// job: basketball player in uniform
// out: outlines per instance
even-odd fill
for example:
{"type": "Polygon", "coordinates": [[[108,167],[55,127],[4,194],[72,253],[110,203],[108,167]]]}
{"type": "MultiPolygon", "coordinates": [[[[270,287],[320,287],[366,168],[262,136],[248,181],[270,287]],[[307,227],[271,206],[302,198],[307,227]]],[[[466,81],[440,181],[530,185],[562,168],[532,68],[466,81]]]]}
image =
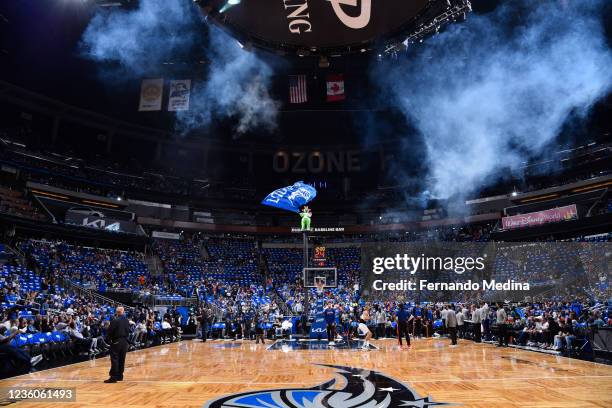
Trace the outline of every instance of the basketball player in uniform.
{"type": "Polygon", "coordinates": [[[346,342],[349,343],[351,338],[351,320],[349,312],[345,309],[340,312],[340,321],[342,329],[342,336],[346,337],[346,342]]]}
{"type": "Polygon", "coordinates": [[[243,312],[241,324],[242,332],[242,339],[244,340],[248,339],[251,340],[251,323],[252,317],[249,312],[248,310],[243,312]]]}
{"type": "Polygon", "coordinates": [[[334,338],[335,339],[336,315],[336,311],[331,302],[327,304],[327,305],[323,313],[326,325],[326,329],[328,341],[329,346],[335,346],[334,338]]]}
{"type": "Polygon", "coordinates": [[[363,311],[360,317],[358,327],[358,331],[362,333],[365,337],[363,346],[361,347],[365,350],[370,350],[370,346],[369,341],[372,337],[372,333],[369,329],[367,325],[368,322],[371,318],[369,311],[369,307],[367,305],[363,311]]]}

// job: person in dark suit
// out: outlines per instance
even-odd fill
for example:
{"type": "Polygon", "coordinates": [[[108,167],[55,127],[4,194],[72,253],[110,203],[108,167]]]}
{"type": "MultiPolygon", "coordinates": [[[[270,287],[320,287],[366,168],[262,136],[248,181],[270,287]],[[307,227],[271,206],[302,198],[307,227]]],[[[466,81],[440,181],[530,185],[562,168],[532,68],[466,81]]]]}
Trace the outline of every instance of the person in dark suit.
{"type": "Polygon", "coordinates": [[[111,322],[107,332],[108,343],[111,345],[110,355],[111,363],[111,368],[109,374],[110,378],[104,381],[106,383],[115,383],[123,380],[123,375],[126,355],[128,350],[129,322],[125,315],[124,307],[117,307],[116,312],[116,318],[111,322]]]}
{"type": "Polygon", "coordinates": [[[205,306],[201,311],[200,321],[202,334],[201,332],[202,339],[203,343],[207,341],[208,331],[210,326],[212,322],[212,318],[213,314],[211,307],[205,306]]]}

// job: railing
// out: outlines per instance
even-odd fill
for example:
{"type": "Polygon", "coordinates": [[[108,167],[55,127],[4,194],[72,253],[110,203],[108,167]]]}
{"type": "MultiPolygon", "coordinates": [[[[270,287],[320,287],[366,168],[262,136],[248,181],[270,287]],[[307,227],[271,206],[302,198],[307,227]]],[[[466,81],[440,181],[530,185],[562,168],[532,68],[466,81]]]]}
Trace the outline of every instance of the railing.
{"type": "Polygon", "coordinates": [[[68,288],[81,296],[86,297],[93,299],[102,304],[108,304],[114,307],[122,306],[125,310],[130,310],[134,308],[126,305],[122,303],[106,297],[95,292],[89,289],[87,289],[73,282],[66,278],[62,278],[62,285],[64,288],[68,288]]]}
{"type": "Polygon", "coordinates": [[[607,188],[603,190],[601,195],[596,199],[592,205],[591,205],[586,213],[585,217],[590,217],[593,210],[598,204],[602,203],[605,197],[606,197],[609,190],[607,188]]]}
{"type": "Polygon", "coordinates": [[[145,262],[147,266],[147,267],[153,276],[156,276],[163,275],[164,271],[164,269],[161,261],[157,255],[152,253],[151,254],[147,254],[145,257],[145,262]]]}
{"type": "Polygon", "coordinates": [[[26,257],[25,253],[16,247],[14,247],[10,245],[5,245],[5,249],[6,248],[15,254],[15,255],[19,257],[22,264],[25,265],[26,263],[26,257]]]}
{"type": "Polygon", "coordinates": [[[149,295],[144,299],[145,303],[146,303],[152,306],[197,306],[198,301],[196,297],[171,296],[169,295],[149,295]]]}
{"type": "Polygon", "coordinates": [[[272,296],[277,304],[283,315],[288,316],[292,316],[293,314],[282,297],[278,293],[276,288],[275,287],[272,291],[272,296]]]}
{"type": "Polygon", "coordinates": [[[221,321],[223,318],[224,313],[222,309],[217,305],[213,303],[209,305],[209,306],[212,312],[214,320],[217,321],[221,321]]]}
{"type": "Polygon", "coordinates": [[[203,260],[208,261],[210,260],[210,254],[207,247],[204,243],[201,242],[200,245],[200,254],[203,260]]]}

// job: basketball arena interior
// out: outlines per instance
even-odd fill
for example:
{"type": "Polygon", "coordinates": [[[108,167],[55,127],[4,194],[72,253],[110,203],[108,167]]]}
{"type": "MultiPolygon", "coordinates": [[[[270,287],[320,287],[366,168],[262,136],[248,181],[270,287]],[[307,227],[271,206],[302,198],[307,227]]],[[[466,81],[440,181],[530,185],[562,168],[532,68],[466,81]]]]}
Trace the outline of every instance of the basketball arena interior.
{"type": "Polygon", "coordinates": [[[13,0],[0,2],[0,407],[363,408],[460,406],[485,408],[612,407],[612,2],[604,0],[13,0]]]}

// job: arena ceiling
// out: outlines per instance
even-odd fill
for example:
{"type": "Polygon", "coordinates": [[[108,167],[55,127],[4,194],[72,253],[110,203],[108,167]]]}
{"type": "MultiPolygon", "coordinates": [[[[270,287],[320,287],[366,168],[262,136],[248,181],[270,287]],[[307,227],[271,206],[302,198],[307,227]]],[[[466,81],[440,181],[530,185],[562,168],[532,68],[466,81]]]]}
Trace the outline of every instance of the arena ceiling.
{"type": "MultiPolygon", "coordinates": [[[[378,105],[371,85],[370,68],[376,61],[369,52],[361,52],[362,48],[384,49],[406,39],[415,28],[415,19],[424,14],[419,7],[401,10],[407,23],[398,28],[396,19],[394,24],[379,24],[375,18],[376,8],[372,8],[371,18],[376,25],[376,30],[358,35],[321,36],[322,40],[309,43],[271,38],[267,32],[258,33],[256,25],[251,26],[239,18],[239,12],[254,3],[265,3],[243,0],[226,13],[234,19],[226,20],[220,16],[219,2],[207,1],[210,17],[239,37],[247,46],[249,37],[254,48],[261,47],[272,52],[253,51],[270,60],[274,69],[270,93],[281,100],[286,99],[288,74],[307,74],[314,87],[324,89],[326,72],[343,72],[350,90],[350,100],[340,104],[326,104],[323,93],[312,93],[311,100],[302,106],[283,105],[280,113],[278,134],[266,137],[265,142],[301,145],[312,143],[324,145],[369,143],[374,135],[379,140],[395,138],[399,136],[398,126],[405,134],[408,127],[401,115],[378,105]],[[334,49],[341,49],[342,55],[328,58],[332,65],[329,69],[319,67],[319,58],[334,49]],[[310,56],[298,57],[298,51],[310,52],[310,56]],[[284,51],[283,64],[274,63],[284,51]],[[363,137],[364,129],[373,135],[363,137]]],[[[172,129],[172,116],[167,112],[156,115],[137,115],[136,109],[140,80],[109,83],[106,77],[101,77],[98,64],[80,58],[76,50],[83,32],[95,11],[82,5],[97,2],[100,6],[136,8],[137,1],[117,0],[66,1],[62,0],[22,0],[13,2],[5,2],[0,5],[0,79],[71,105],[100,113],[119,119],[164,130],[172,129]]],[[[200,48],[175,55],[172,63],[149,67],[151,77],[184,78],[202,73],[210,62],[200,48]]],[[[219,121],[202,135],[206,138],[214,135],[231,140],[231,121],[219,121]]],[[[335,18],[331,2],[308,0],[310,9],[326,13],[320,20],[335,18]]],[[[486,14],[495,9],[500,0],[471,0],[475,14],[486,14]]],[[[608,98],[597,116],[596,122],[607,122],[610,103],[608,98]]],[[[202,24],[200,42],[205,43],[207,33],[206,24],[202,24]]],[[[285,16],[277,25],[288,30],[287,20],[285,16]]],[[[337,2],[348,14],[354,16],[349,6],[337,2]]],[[[312,24],[318,21],[312,13],[312,24]]],[[[424,3],[416,0],[415,5],[424,3]]]]}
{"type": "Polygon", "coordinates": [[[440,29],[442,25],[464,18],[472,10],[469,0],[414,0],[408,1],[386,0],[381,1],[363,0],[288,0],[269,2],[246,0],[198,0],[197,2],[208,17],[224,27],[243,43],[274,51],[282,55],[310,56],[314,55],[327,57],[352,53],[375,51],[381,54],[396,52],[407,41],[414,41],[440,29]]]}

